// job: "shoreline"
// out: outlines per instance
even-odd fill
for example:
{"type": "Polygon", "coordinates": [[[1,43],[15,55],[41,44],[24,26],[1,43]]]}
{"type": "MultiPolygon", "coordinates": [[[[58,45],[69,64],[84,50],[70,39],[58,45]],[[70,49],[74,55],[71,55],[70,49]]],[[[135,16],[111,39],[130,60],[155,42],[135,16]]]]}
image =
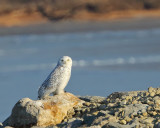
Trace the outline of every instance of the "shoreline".
{"type": "Polygon", "coordinates": [[[53,22],[49,22],[31,25],[23,26],[4,27],[1,26],[0,29],[0,36],[15,35],[19,35],[38,34],[45,34],[52,33],[56,34],[63,33],[85,32],[100,31],[110,31],[129,30],[135,30],[139,29],[140,30],[149,29],[160,28],[160,21],[159,23],[160,18],[152,18],[146,17],[148,18],[142,17],[143,18],[138,17],[140,18],[122,19],[115,20],[101,21],[78,21],[72,20],[53,22]]]}

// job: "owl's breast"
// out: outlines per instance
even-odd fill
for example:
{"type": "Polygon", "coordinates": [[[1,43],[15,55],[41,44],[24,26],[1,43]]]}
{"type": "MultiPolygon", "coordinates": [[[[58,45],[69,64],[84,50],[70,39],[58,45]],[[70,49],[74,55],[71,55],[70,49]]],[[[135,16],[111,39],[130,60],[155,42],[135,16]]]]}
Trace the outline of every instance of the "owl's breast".
{"type": "Polygon", "coordinates": [[[71,70],[67,68],[63,68],[65,67],[61,68],[61,73],[60,77],[61,75],[60,79],[61,79],[59,84],[62,86],[66,86],[70,78],[71,74],[71,70]]]}

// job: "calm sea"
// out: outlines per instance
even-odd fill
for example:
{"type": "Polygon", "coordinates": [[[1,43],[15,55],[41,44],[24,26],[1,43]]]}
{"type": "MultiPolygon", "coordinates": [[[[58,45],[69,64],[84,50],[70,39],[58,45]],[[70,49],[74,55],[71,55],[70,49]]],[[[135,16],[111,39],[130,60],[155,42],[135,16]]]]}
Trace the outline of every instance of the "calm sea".
{"type": "Polygon", "coordinates": [[[28,97],[35,100],[37,97],[37,92],[38,88],[57,63],[58,58],[65,55],[71,56],[73,60],[72,76],[66,89],[67,92],[70,92],[76,95],[84,95],[107,96],[113,92],[118,91],[146,90],[149,86],[159,87],[160,83],[160,27],[159,29],[137,30],[113,31],[84,32],[56,34],[30,35],[2,36],[0,38],[0,114],[0,122],[4,121],[9,116],[14,105],[20,98],[28,97]]]}

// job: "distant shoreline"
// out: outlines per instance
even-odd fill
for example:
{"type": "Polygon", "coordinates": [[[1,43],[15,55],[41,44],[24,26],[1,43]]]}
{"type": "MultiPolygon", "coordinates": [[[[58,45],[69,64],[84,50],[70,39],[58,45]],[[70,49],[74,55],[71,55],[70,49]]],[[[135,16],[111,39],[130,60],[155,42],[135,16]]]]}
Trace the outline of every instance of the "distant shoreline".
{"type": "Polygon", "coordinates": [[[160,28],[160,19],[158,18],[151,19],[147,18],[138,18],[140,19],[124,20],[108,21],[102,22],[98,21],[100,22],[79,22],[72,21],[54,22],[56,23],[49,22],[47,23],[34,25],[24,26],[18,27],[20,26],[14,27],[0,27],[0,36],[12,35],[27,34],[38,34],[57,33],[67,33],[78,32],[97,31],[101,31],[110,30],[114,31],[121,30],[127,30],[132,29],[130,30],[139,29],[145,29],[160,28]]]}
{"type": "Polygon", "coordinates": [[[72,0],[50,0],[46,1],[42,0],[35,1],[29,0],[17,0],[13,2],[13,0],[1,0],[0,9],[0,36],[6,35],[29,34],[37,34],[52,33],[81,32],[88,31],[111,30],[115,30],[138,29],[142,29],[155,28],[160,26],[159,20],[160,18],[160,3],[156,0],[148,1],[150,0],[131,0],[133,1],[125,0],[114,1],[112,0],[82,0],[78,1],[72,0]]]}
{"type": "Polygon", "coordinates": [[[73,20],[67,21],[49,22],[31,25],[25,26],[4,27],[0,27],[0,36],[15,35],[37,34],[41,34],[56,33],[54,34],[63,33],[83,32],[102,31],[111,31],[128,30],[147,29],[160,28],[160,18],[136,18],[132,19],[125,19],[117,20],[99,21],[75,21],[73,20]]]}

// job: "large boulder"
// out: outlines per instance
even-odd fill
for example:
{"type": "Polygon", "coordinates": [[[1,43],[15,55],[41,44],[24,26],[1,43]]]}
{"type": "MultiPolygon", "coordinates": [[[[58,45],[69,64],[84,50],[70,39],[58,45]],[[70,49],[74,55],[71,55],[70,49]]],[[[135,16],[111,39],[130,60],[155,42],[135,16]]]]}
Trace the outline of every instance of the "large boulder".
{"type": "Polygon", "coordinates": [[[39,126],[46,126],[55,125],[61,123],[67,115],[67,113],[73,109],[73,107],[75,107],[82,104],[82,102],[80,99],[73,95],[69,93],[64,93],[64,94],[52,96],[48,97],[47,99],[34,101],[28,98],[24,98],[20,100],[17,102],[12,110],[12,113],[10,117],[9,116],[8,124],[9,126],[18,127],[24,127],[29,126],[29,127],[34,125],[39,126]]]}

